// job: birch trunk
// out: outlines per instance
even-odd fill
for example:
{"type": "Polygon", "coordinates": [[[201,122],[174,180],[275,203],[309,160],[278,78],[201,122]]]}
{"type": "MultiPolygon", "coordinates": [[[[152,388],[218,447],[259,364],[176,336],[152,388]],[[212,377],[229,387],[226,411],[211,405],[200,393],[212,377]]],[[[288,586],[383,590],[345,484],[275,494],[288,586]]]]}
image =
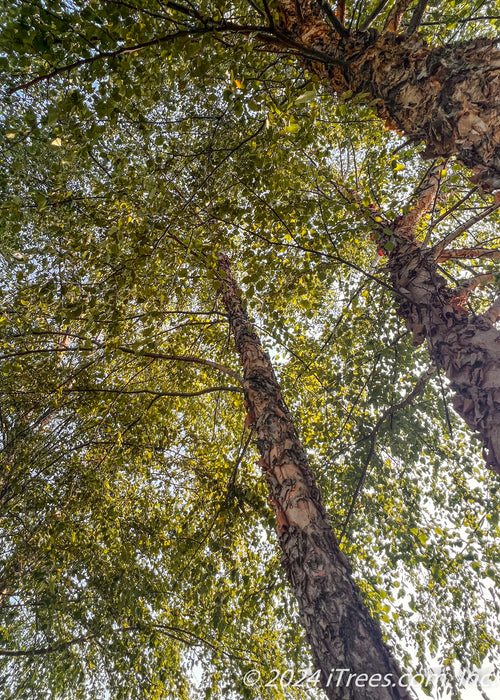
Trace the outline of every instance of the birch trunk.
{"type": "Polygon", "coordinates": [[[483,454],[487,465],[500,474],[500,333],[487,315],[472,315],[466,305],[467,289],[449,289],[445,280],[438,272],[434,251],[420,248],[415,240],[400,238],[390,255],[389,266],[393,286],[400,294],[399,314],[403,317],[408,328],[413,334],[415,346],[427,341],[430,356],[438,368],[443,370],[450,381],[454,394],[453,405],[456,411],[475,432],[484,445],[483,454]]]}
{"type": "Polygon", "coordinates": [[[483,442],[483,455],[487,466],[500,474],[500,333],[494,325],[500,316],[500,300],[496,300],[489,311],[481,315],[475,314],[467,307],[467,298],[474,286],[469,284],[458,288],[450,288],[445,279],[438,271],[438,262],[453,257],[453,250],[445,251],[443,242],[432,248],[422,247],[415,234],[416,226],[433,202],[439,183],[436,176],[431,176],[423,189],[416,205],[405,215],[391,223],[370,216],[378,234],[378,245],[383,249],[390,240],[391,246],[388,261],[391,282],[398,296],[398,312],[413,335],[414,346],[427,342],[429,353],[438,370],[444,371],[454,392],[453,406],[457,412],[475,432],[475,436],[483,442]]]}
{"type": "Polygon", "coordinates": [[[230,264],[226,256],[219,256],[219,269],[223,283],[223,299],[236,347],[244,373],[244,388],[248,423],[256,433],[261,465],[268,485],[271,502],[275,511],[278,537],[283,554],[283,561],[293,593],[297,600],[301,617],[317,668],[321,670],[321,680],[328,698],[338,700],[410,700],[412,692],[399,685],[400,671],[383,642],[380,627],[370,616],[353,581],[349,564],[340,550],[321,500],[320,493],[287,407],[284,401],[268,355],[264,352],[247,314],[242,305],[238,288],[230,269],[230,264]],[[358,674],[348,682],[348,674],[358,674]]]}
{"type": "Polygon", "coordinates": [[[341,32],[342,36],[326,22],[320,3],[313,0],[279,0],[280,34],[292,43],[308,68],[317,74],[337,94],[364,95],[365,104],[376,99],[379,111],[388,126],[402,132],[414,142],[426,142],[426,157],[456,155],[461,162],[475,171],[474,179],[486,191],[500,190],[500,52],[497,39],[483,38],[432,48],[417,34],[410,36],[392,33],[389,27],[382,32],[341,32]],[[325,60],[314,60],[314,53],[323,55],[325,60]]]}

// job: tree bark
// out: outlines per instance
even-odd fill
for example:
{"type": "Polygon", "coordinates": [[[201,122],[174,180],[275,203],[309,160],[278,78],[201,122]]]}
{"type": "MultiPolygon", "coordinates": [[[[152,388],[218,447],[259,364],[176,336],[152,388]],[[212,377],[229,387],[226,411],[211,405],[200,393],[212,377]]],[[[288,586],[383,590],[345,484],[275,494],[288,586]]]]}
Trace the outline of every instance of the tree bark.
{"type": "Polygon", "coordinates": [[[284,401],[268,355],[264,351],[242,304],[239,291],[226,256],[220,255],[218,265],[222,282],[222,295],[244,374],[244,389],[247,414],[247,426],[252,426],[257,436],[257,445],[261,456],[260,463],[269,488],[270,500],[275,511],[277,532],[289,581],[298,603],[300,614],[317,668],[321,670],[321,682],[329,699],[341,700],[408,700],[414,696],[402,681],[400,670],[383,642],[380,627],[370,616],[352,578],[350,565],[340,550],[332,529],[304,449],[300,442],[290,414],[284,401]]]}
{"type": "Polygon", "coordinates": [[[326,22],[320,3],[313,0],[279,0],[280,32],[294,42],[300,56],[300,47],[304,49],[304,62],[336,94],[364,95],[365,104],[377,99],[379,113],[389,127],[405,133],[414,143],[425,142],[426,148],[424,155],[431,158],[455,156],[475,172],[473,178],[485,192],[500,189],[500,52],[497,39],[483,38],[432,48],[417,34],[408,36],[391,32],[392,24],[381,32],[342,32],[342,36],[326,22]],[[307,51],[322,53],[325,58],[324,62],[307,59],[307,51]]]}
{"type": "Polygon", "coordinates": [[[478,316],[467,307],[467,298],[475,285],[467,284],[459,288],[450,288],[445,279],[438,271],[438,261],[449,258],[440,244],[432,248],[423,248],[414,233],[419,220],[431,205],[438,185],[438,179],[432,175],[418,202],[410,212],[392,223],[384,222],[375,224],[379,231],[378,244],[382,249],[391,241],[388,264],[392,284],[399,297],[398,312],[413,335],[413,343],[417,346],[427,341],[429,353],[438,370],[444,371],[455,394],[453,404],[456,411],[475,432],[475,436],[484,442],[483,453],[487,466],[500,474],[500,333],[494,325],[499,316],[496,301],[488,312],[478,316]]]}
{"type": "Polygon", "coordinates": [[[453,406],[457,412],[475,432],[484,445],[483,454],[487,465],[500,474],[500,335],[487,315],[471,314],[466,305],[468,289],[449,289],[445,280],[437,271],[437,265],[432,250],[423,250],[412,240],[399,240],[390,256],[389,265],[392,283],[403,299],[399,306],[399,313],[413,334],[415,346],[427,340],[429,352],[438,369],[444,370],[454,392],[453,406]]]}

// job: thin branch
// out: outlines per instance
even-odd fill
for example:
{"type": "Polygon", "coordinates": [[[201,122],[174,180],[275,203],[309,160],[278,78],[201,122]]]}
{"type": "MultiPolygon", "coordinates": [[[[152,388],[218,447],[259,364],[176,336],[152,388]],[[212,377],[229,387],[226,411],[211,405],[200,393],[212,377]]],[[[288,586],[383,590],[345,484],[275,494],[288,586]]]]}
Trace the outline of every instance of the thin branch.
{"type": "Polygon", "coordinates": [[[318,0],[318,3],[321,9],[337,33],[343,38],[349,38],[349,33],[342,21],[335,13],[327,0],[318,0]]]}
{"type": "Polygon", "coordinates": [[[362,472],[353,495],[349,509],[339,539],[340,544],[345,535],[348,525],[368,471],[375,448],[377,435],[384,422],[396,412],[408,406],[424,388],[429,379],[436,370],[435,366],[431,366],[420,377],[412,391],[401,401],[388,408],[377,421],[369,436],[370,442],[368,453],[363,465],[362,472]]]}
{"type": "Polygon", "coordinates": [[[69,642],[61,642],[45,647],[23,650],[16,650],[0,649],[0,656],[15,657],[32,656],[49,654],[57,651],[62,650],[74,645],[81,644],[96,638],[96,634],[90,634],[88,635],[83,635],[68,641],[69,642]]]}
{"type": "Polygon", "coordinates": [[[417,5],[410,20],[408,27],[406,31],[406,35],[409,36],[413,35],[418,29],[420,25],[427,8],[428,0],[419,0],[417,5]]]}
{"type": "Polygon", "coordinates": [[[234,490],[238,470],[254,435],[253,428],[248,431],[248,436],[244,440],[246,429],[244,427],[240,442],[240,448],[233,467],[227,486],[225,498],[218,507],[213,518],[198,545],[188,561],[177,575],[176,579],[178,582],[195,559],[212,532],[217,521],[224,507],[228,505],[229,498],[234,490]]]}
{"type": "Polygon", "coordinates": [[[381,0],[378,4],[362,25],[359,30],[363,32],[367,30],[371,27],[373,23],[385,8],[389,0],[381,0]]]}
{"type": "Polygon", "coordinates": [[[481,221],[499,208],[500,203],[494,203],[475,216],[470,218],[463,224],[458,227],[444,238],[444,239],[432,248],[434,259],[439,259],[442,253],[447,246],[462,234],[466,232],[470,227],[481,221]]]}
{"type": "Polygon", "coordinates": [[[346,5],[345,0],[337,0],[337,6],[336,15],[343,26],[345,23],[345,19],[346,5]]]}
{"type": "Polygon", "coordinates": [[[428,244],[430,239],[430,235],[433,230],[437,225],[451,214],[457,209],[479,189],[478,186],[474,186],[460,199],[456,202],[447,210],[442,214],[435,220],[431,222],[427,228],[425,239],[422,244],[421,248],[426,248],[428,244]]]}
{"type": "Polygon", "coordinates": [[[192,392],[182,392],[178,391],[156,392],[148,389],[124,391],[119,389],[111,388],[112,389],[92,387],[87,388],[81,387],[76,387],[69,389],[63,390],[63,393],[91,393],[98,392],[103,393],[131,395],[145,394],[155,396],[156,398],[169,397],[194,397],[209,393],[224,391],[243,393],[242,387],[224,386],[215,386],[192,392]]]}
{"type": "Polygon", "coordinates": [[[385,32],[397,32],[401,24],[402,19],[404,14],[410,5],[412,0],[396,0],[395,4],[391,9],[386,20],[383,30],[385,32]]]}
{"type": "Polygon", "coordinates": [[[138,44],[133,46],[123,47],[114,51],[100,52],[93,56],[78,60],[73,63],[57,68],[46,74],[38,76],[23,84],[9,90],[7,94],[12,94],[27,89],[32,86],[41,82],[48,81],[52,78],[65,72],[69,72],[84,65],[91,64],[97,61],[137,52],[149,47],[161,45],[182,37],[187,37],[222,31],[247,34],[253,32],[258,32],[260,36],[264,36],[274,33],[267,27],[262,27],[250,25],[246,26],[239,26],[229,22],[223,22],[219,23],[213,23],[209,26],[200,27],[196,27],[183,31],[179,31],[138,44]]]}
{"type": "Polygon", "coordinates": [[[149,352],[139,352],[125,346],[119,346],[119,350],[126,353],[134,355],[138,357],[145,357],[153,359],[167,360],[198,364],[214,368],[223,373],[236,379],[239,383],[243,385],[244,381],[242,376],[235,371],[219,363],[203,358],[192,356],[183,356],[168,354],[149,352]]]}
{"type": "Polygon", "coordinates": [[[438,256],[437,261],[438,263],[453,259],[490,259],[495,260],[500,259],[500,249],[495,250],[480,248],[465,248],[463,249],[455,249],[444,251],[438,256]]]}
{"type": "Polygon", "coordinates": [[[265,17],[266,13],[252,0],[248,0],[250,5],[254,8],[254,9],[261,17],[265,17]]]}
{"type": "MultiPolygon", "coordinates": [[[[208,640],[190,631],[181,628],[157,623],[150,625],[132,625],[116,630],[121,633],[138,632],[148,632],[152,629],[165,634],[165,635],[190,646],[198,644],[203,644],[231,658],[242,660],[246,660],[227,651],[208,640]],[[191,640],[184,637],[191,637],[191,640]]],[[[97,634],[92,633],[80,636],[66,642],[61,642],[44,647],[24,650],[16,650],[0,649],[0,656],[15,657],[20,657],[44,655],[49,654],[91,641],[95,641],[98,643],[99,638],[97,634]]]]}
{"type": "MultiPolygon", "coordinates": [[[[272,31],[267,29],[269,36],[256,33],[256,38],[265,42],[268,46],[274,44],[278,47],[288,47],[295,50],[291,54],[304,58],[310,58],[311,60],[318,61],[327,65],[336,65],[345,66],[345,61],[331,56],[313,48],[307,47],[299,42],[294,40],[289,36],[278,30],[272,31]]],[[[349,36],[347,29],[344,29],[341,35],[344,36],[345,32],[349,36]]]]}
{"type": "MultiPolygon", "coordinates": [[[[174,10],[189,17],[191,17],[203,21],[202,15],[193,7],[186,7],[179,3],[171,1],[163,1],[160,6],[174,10]]],[[[135,6],[126,2],[123,0],[105,0],[109,3],[125,6],[136,11],[147,14],[151,16],[160,18],[161,19],[172,19],[167,15],[154,13],[143,8],[135,6]]]]}
{"type": "Polygon", "coordinates": [[[269,22],[271,28],[275,29],[275,23],[273,14],[267,0],[263,0],[264,9],[269,22]]]}
{"type": "Polygon", "coordinates": [[[466,23],[484,20],[500,20],[500,15],[485,15],[481,16],[471,17],[460,19],[456,19],[453,17],[443,17],[443,19],[438,21],[434,21],[422,22],[420,26],[429,26],[446,24],[452,21],[457,24],[461,24],[466,23]]]}

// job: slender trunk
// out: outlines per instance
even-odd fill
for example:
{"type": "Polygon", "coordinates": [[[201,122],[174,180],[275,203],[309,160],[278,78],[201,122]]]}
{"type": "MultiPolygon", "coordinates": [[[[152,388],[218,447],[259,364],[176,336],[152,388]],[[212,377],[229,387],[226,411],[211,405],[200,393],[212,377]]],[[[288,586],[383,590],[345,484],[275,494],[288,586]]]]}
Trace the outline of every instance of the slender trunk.
{"type": "Polygon", "coordinates": [[[376,99],[380,115],[385,119],[388,126],[404,133],[415,142],[425,141],[427,157],[456,155],[461,162],[475,171],[474,179],[485,191],[500,189],[500,52],[497,39],[483,38],[432,48],[417,34],[408,36],[391,32],[392,25],[382,32],[337,32],[326,22],[320,4],[314,0],[279,0],[280,32],[294,42],[298,53],[303,47],[305,64],[314,72],[337,94],[364,95],[365,104],[376,99]],[[326,57],[324,63],[308,57],[318,51],[326,57]]]}
{"type": "Polygon", "coordinates": [[[247,314],[241,303],[239,290],[230,269],[229,260],[222,254],[219,258],[219,269],[223,283],[223,299],[244,373],[244,387],[248,425],[253,426],[257,436],[257,445],[261,456],[260,463],[269,488],[270,497],[276,516],[278,539],[284,555],[283,560],[317,668],[321,670],[321,680],[328,698],[339,700],[409,700],[413,695],[404,687],[399,687],[400,671],[383,642],[379,626],[370,616],[353,581],[349,564],[340,550],[321,500],[320,493],[287,407],[284,401],[268,355],[264,352],[247,314]],[[349,674],[359,674],[348,681],[349,674]]]}

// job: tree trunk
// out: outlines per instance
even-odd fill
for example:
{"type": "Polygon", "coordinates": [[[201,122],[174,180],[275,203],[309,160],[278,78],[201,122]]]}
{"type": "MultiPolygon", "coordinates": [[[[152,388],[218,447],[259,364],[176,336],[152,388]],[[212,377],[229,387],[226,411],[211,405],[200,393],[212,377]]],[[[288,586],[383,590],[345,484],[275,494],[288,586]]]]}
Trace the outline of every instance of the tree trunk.
{"type": "MultiPolygon", "coordinates": [[[[453,404],[456,411],[476,433],[476,437],[483,441],[483,453],[487,466],[500,474],[500,334],[494,324],[500,316],[500,300],[496,301],[488,312],[477,316],[466,306],[467,298],[474,286],[474,281],[459,288],[452,289],[438,272],[438,262],[453,257],[453,251],[445,251],[443,242],[432,248],[423,248],[414,233],[420,219],[432,205],[439,183],[436,175],[432,175],[423,186],[417,204],[405,215],[393,222],[381,221],[382,217],[370,213],[371,221],[378,231],[377,242],[381,249],[390,248],[388,264],[392,284],[398,295],[398,312],[413,335],[413,344],[418,346],[427,340],[429,353],[438,370],[444,370],[455,393],[453,404]]],[[[477,257],[484,256],[484,250],[475,251],[477,257]]]]}
{"type": "Polygon", "coordinates": [[[409,700],[413,694],[404,687],[398,667],[383,642],[379,626],[370,616],[352,579],[350,566],[340,550],[321,500],[321,496],[281,392],[268,355],[264,352],[247,314],[242,305],[238,288],[230,269],[229,260],[221,254],[218,265],[223,285],[223,299],[244,373],[244,387],[248,426],[252,426],[256,434],[261,466],[269,488],[270,497],[276,516],[278,539],[284,555],[283,560],[317,668],[321,670],[321,681],[328,698],[339,700],[409,700]]]}
{"type": "Polygon", "coordinates": [[[389,267],[393,286],[400,294],[399,313],[404,319],[408,328],[413,334],[415,346],[427,340],[430,355],[438,369],[443,369],[455,394],[453,405],[456,411],[476,433],[476,437],[482,440],[484,445],[483,453],[487,465],[500,474],[500,335],[487,315],[473,315],[466,306],[468,289],[449,289],[445,280],[437,271],[437,264],[433,250],[421,249],[415,240],[401,238],[389,256],[389,267]]]}
{"type": "Polygon", "coordinates": [[[497,39],[483,38],[432,48],[417,34],[409,37],[389,31],[349,32],[345,30],[338,33],[326,21],[320,3],[313,0],[279,0],[280,32],[304,59],[305,64],[314,72],[337,94],[364,95],[364,103],[377,100],[379,113],[390,127],[402,132],[414,142],[425,141],[427,157],[456,155],[461,162],[475,171],[474,180],[486,191],[500,190],[500,52],[497,39]],[[314,60],[314,53],[323,55],[325,60],[314,60]]]}

